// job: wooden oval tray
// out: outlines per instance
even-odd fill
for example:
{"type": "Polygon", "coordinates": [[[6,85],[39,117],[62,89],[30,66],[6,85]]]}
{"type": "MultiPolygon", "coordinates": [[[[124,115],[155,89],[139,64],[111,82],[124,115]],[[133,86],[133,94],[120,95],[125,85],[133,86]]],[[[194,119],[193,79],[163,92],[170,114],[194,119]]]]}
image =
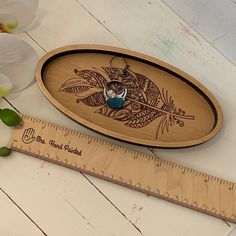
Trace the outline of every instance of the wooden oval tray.
{"type": "Polygon", "coordinates": [[[184,72],[168,64],[154,58],[135,52],[123,49],[105,46],[91,45],[75,45],[64,47],[51,51],[41,59],[37,67],[36,77],[40,88],[49,101],[69,117],[85,126],[103,134],[122,140],[138,144],[157,147],[167,147],[172,148],[193,146],[204,142],[210,139],[220,130],[222,123],[222,111],[216,99],[203,85],[184,72]],[[124,107],[120,109],[110,109],[106,104],[103,93],[103,88],[106,83],[114,79],[122,81],[128,87],[128,92],[124,107]],[[128,70],[124,71],[125,61],[128,66],[128,70]]]}

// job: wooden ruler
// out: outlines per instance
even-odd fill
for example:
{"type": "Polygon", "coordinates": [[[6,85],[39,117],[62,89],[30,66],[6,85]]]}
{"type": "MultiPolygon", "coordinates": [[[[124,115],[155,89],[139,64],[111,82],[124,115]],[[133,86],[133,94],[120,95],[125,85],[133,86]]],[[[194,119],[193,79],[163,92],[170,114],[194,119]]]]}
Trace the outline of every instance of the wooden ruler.
{"type": "Polygon", "coordinates": [[[91,175],[155,196],[198,211],[223,219],[236,223],[236,184],[192,169],[139,152],[93,137],[35,118],[29,116],[23,115],[22,120],[22,124],[13,130],[10,143],[10,147],[14,150],[82,172],[91,175]]]}

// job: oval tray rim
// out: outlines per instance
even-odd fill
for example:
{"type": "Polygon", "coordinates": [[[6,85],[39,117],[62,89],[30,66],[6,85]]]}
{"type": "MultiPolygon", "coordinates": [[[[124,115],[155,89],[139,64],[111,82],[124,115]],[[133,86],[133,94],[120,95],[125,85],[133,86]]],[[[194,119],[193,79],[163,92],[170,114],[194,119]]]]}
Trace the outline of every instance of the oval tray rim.
{"type": "Polygon", "coordinates": [[[220,105],[214,96],[205,86],[188,74],[181,70],[165,62],[153,57],[134,51],[126,49],[110,46],[105,45],[85,44],[75,44],[54,49],[43,56],[38,63],[36,70],[36,80],[39,87],[42,92],[51,103],[64,114],[80,124],[101,134],[123,141],[139,145],[143,145],[152,147],[165,148],[182,148],[194,146],[201,144],[209,140],[215,136],[220,130],[222,126],[223,118],[223,114],[220,105]],[[213,129],[209,133],[204,136],[200,138],[186,141],[182,141],[178,142],[174,141],[173,142],[144,140],[139,138],[132,137],[115,132],[111,130],[108,130],[101,126],[91,123],[86,120],[75,114],[65,107],[52,96],[44,84],[42,74],[44,68],[46,63],[57,55],[59,54],[72,52],[73,51],[78,51],[82,50],[93,50],[97,53],[100,51],[104,53],[105,51],[111,53],[117,53],[129,56],[149,62],[162,67],[179,75],[189,82],[206,96],[215,108],[216,123],[213,129]]]}

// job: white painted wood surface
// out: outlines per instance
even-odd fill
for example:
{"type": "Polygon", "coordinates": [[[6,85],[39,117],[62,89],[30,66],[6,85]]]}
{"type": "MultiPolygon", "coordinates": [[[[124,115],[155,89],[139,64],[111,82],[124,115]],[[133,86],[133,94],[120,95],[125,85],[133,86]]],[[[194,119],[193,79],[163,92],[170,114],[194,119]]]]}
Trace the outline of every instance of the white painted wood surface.
{"type": "Polygon", "coordinates": [[[41,230],[30,220],[29,220],[28,216],[23,213],[16,205],[18,203],[13,203],[13,202],[9,197],[11,196],[7,196],[0,188],[0,210],[1,208],[0,215],[0,235],[9,236],[15,235],[20,236],[30,235],[41,236],[42,234],[41,230]]]}
{"type": "MultiPolygon", "coordinates": [[[[201,35],[196,32],[168,7],[160,1],[156,0],[145,1],[141,0],[132,1],[118,0],[114,1],[102,0],[65,0],[40,0],[36,24],[31,30],[17,35],[32,45],[41,56],[54,48],[70,44],[88,43],[103,44],[128,48],[156,57],[176,66],[190,74],[200,81],[213,92],[221,104],[224,112],[224,125],[220,134],[208,143],[192,148],[175,150],[159,149],[152,150],[161,158],[167,159],[236,182],[235,162],[236,144],[234,136],[236,129],[236,104],[235,100],[236,70],[235,66],[206,41],[201,35]]],[[[2,217],[6,216],[0,224],[0,231],[8,235],[44,235],[43,232],[49,236],[54,235],[148,235],[201,235],[206,236],[211,235],[218,236],[227,235],[231,232],[235,225],[167,202],[123,187],[58,166],[17,153],[14,153],[10,158],[0,159],[0,186],[29,217],[28,219],[5,194],[0,192],[1,221],[2,217]],[[19,222],[26,225],[19,228],[19,222]]],[[[71,121],[52,106],[41,93],[39,87],[35,84],[16,96],[10,96],[9,100],[22,112],[78,130],[104,139],[108,139],[71,121]]],[[[0,144],[7,143],[11,130],[1,125],[0,144]]],[[[128,144],[122,142],[123,145],[143,151],[150,152],[147,148],[128,144]]],[[[8,105],[1,99],[0,107],[8,105]]]]}
{"type": "Polygon", "coordinates": [[[236,0],[178,0],[179,1],[171,0],[163,0],[167,5],[187,22],[191,26],[203,36],[207,40],[218,50],[225,56],[235,64],[236,64],[236,49],[235,45],[236,39],[236,0]]]}

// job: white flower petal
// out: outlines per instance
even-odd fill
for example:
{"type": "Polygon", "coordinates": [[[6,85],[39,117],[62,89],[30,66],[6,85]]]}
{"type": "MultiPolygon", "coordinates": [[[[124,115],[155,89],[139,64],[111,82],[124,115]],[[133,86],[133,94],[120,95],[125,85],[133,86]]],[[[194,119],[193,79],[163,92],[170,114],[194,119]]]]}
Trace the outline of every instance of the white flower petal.
{"type": "Polygon", "coordinates": [[[5,96],[9,94],[13,87],[13,85],[10,79],[11,78],[9,78],[5,75],[4,74],[0,74],[0,97],[5,96]]]}

